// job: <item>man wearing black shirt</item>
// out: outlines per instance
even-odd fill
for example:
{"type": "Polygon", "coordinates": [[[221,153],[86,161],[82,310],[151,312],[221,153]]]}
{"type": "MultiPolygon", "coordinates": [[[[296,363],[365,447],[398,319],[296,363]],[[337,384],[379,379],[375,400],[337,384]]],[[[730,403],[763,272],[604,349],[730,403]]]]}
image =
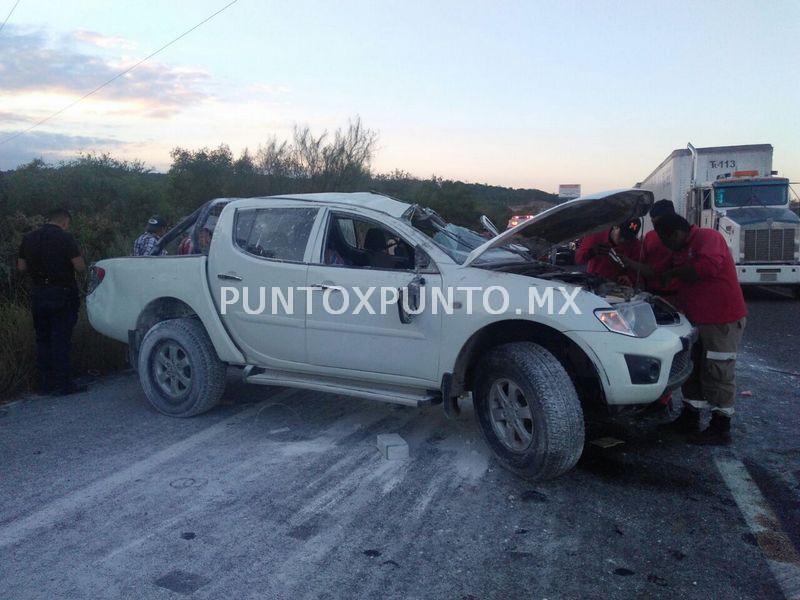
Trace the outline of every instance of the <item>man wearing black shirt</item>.
{"type": "Polygon", "coordinates": [[[31,292],[31,307],[36,337],[37,361],[40,392],[64,395],[74,393],[82,389],[73,382],[70,375],[70,355],[72,331],[78,319],[79,297],[74,273],[85,271],[85,264],[75,239],[69,232],[71,221],[71,214],[66,209],[57,209],[48,214],[48,222],[39,229],[26,235],[21,244],[18,257],[18,270],[31,276],[33,284],[31,292]]]}

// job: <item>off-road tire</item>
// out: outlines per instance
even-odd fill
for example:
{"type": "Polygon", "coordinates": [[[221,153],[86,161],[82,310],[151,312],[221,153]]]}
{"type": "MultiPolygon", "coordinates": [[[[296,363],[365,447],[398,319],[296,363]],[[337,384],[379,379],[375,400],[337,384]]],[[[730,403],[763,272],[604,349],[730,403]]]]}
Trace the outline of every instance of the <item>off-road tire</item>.
{"type": "Polygon", "coordinates": [[[526,479],[535,480],[551,479],[568,471],[576,464],[582,453],[585,435],[583,413],[577,393],[567,372],[554,355],[538,344],[526,342],[499,345],[481,358],[476,374],[473,394],[476,417],[488,444],[504,466],[526,479]],[[505,415],[502,398],[510,396],[508,382],[515,385],[519,392],[513,391],[518,406],[524,413],[526,404],[532,419],[519,419],[516,425],[524,425],[530,436],[530,442],[525,447],[525,436],[516,436],[517,429],[502,426],[503,421],[492,417],[492,407],[505,415]],[[510,433],[512,443],[519,437],[520,448],[512,448],[508,442],[510,433]],[[499,434],[495,427],[506,433],[499,434]]]}
{"type": "Polygon", "coordinates": [[[200,321],[195,318],[180,318],[162,321],[151,328],[145,335],[139,352],[138,373],[145,394],[154,408],[163,414],[175,417],[191,417],[207,411],[217,405],[224,391],[226,380],[226,366],[217,356],[210,339],[200,321]]]}

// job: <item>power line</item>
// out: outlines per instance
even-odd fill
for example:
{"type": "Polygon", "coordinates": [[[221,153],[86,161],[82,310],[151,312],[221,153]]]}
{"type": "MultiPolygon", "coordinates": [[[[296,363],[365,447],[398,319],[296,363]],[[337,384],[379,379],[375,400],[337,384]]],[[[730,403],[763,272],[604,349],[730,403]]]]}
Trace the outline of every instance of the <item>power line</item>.
{"type": "Polygon", "coordinates": [[[1,32],[8,21],[15,10],[20,1],[21,0],[16,0],[16,1],[14,5],[11,9],[7,16],[0,27],[0,32],[1,32]]]}
{"type": "Polygon", "coordinates": [[[174,39],[139,61],[132,66],[116,75],[107,81],[66,106],[32,125],[26,129],[0,140],[0,145],[8,142],[29,132],[66,111],[125,75],[181,39],[227,9],[239,0],[233,0],[226,5],[189,29],[174,39]]]}

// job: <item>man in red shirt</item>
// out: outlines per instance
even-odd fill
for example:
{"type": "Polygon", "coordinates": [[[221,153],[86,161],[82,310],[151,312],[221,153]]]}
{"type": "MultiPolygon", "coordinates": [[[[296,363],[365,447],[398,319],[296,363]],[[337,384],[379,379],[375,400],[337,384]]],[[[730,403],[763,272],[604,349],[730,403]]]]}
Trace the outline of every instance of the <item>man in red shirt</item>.
{"type": "MultiPolygon", "coordinates": [[[[678,282],[672,281],[662,284],[659,274],[672,267],[673,252],[662,243],[655,229],[648,232],[644,237],[642,257],[643,263],[649,267],[654,274],[647,277],[647,290],[662,296],[671,297],[675,295],[678,282]]],[[[675,214],[674,206],[671,200],[663,199],[654,203],[649,214],[654,227],[662,217],[671,214],[675,214]]]]}
{"type": "Polygon", "coordinates": [[[611,253],[611,249],[620,257],[624,256],[637,261],[641,259],[642,249],[641,243],[637,236],[641,229],[641,222],[638,218],[583,238],[576,253],[576,264],[587,264],[587,272],[599,275],[604,278],[627,285],[632,285],[635,278],[635,273],[613,260],[611,253]]]}
{"type": "Polygon", "coordinates": [[[738,280],[734,262],[723,236],[715,230],[693,226],[675,213],[661,217],[654,227],[664,245],[673,252],[672,267],[661,273],[662,284],[676,278],[678,303],[689,319],[699,329],[699,340],[694,349],[695,371],[683,387],[684,410],[676,425],[685,430],[699,431],[701,409],[712,409],[710,427],[690,438],[693,443],[720,445],[729,444],[731,440],[730,427],[735,401],[735,363],[746,322],[747,309],[738,280]]]}

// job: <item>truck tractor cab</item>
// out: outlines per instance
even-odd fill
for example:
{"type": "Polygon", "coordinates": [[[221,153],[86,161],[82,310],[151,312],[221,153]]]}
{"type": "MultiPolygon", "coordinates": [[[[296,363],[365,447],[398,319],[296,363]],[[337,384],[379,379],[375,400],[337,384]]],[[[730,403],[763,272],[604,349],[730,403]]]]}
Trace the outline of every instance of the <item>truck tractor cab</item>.
{"type": "Polygon", "coordinates": [[[761,176],[755,171],[741,171],[721,176],[712,183],[709,193],[704,194],[700,220],[700,226],[717,228],[726,239],[737,265],[740,280],[743,284],[766,283],[793,283],[797,281],[800,270],[800,218],[789,209],[789,180],[781,177],[761,176]]]}

